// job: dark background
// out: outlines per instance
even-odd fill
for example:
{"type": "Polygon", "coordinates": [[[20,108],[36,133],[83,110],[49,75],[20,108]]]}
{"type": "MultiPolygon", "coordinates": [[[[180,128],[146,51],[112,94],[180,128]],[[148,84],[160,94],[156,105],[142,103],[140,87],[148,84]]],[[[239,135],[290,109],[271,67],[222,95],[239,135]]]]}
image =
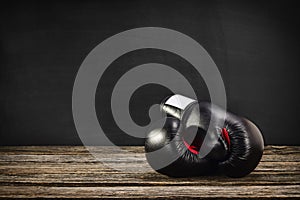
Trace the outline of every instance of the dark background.
{"type": "MultiPolygon", "coordinates": [[[[179,31],[198,41],[209,53],[219,68],[225,84],[228,100],[228,110],[251,119],[259,126],[264,135],[266,144],[300,144],[299,129],[300,116],[299,111],[299,63],[299,18],[296,4],[279,2],[229,1],[161,1],[123,0],[121,1],[16,1],[3,2],[0,9],[1,29],[0,50],[1,54],[0,61],[1,70],[0,80],[1,120],[0,145],[80,145],[81,141],[77,135],[72,116],[72,89],[76,74],[83,60],[94,47],[110,36],[129,29],[148,26],[163,27],[179,31]]],[[[103,107],[99,93],[107,93],[115,80],[122,71],[119,66],[131,67],[140,63],[155,62],[176,66],[187,66],[190,64],[177,56],[160,50],[147,49],[128,53],[112,63],[107,74],[99,85],[96,96],[96,106],[101,125],[105,126],[115,143],[125,145],[142,144],[143,140],[137,140],[120,133],[109,117],[103,117],[108,111],[103,107]]],[[[140,96],[159,97],[169,92],[165,89],[154,84],[140,89],[135,96],[130,107],[132,116],[142,123],[147,116],[142,112],[144,105],[138,100],[140,96]]],[[[191,70],[186,70],[186,76],[197,84],[203,100],[209,100],[206,88],[201,78],[197,77],[191,70]]]]}

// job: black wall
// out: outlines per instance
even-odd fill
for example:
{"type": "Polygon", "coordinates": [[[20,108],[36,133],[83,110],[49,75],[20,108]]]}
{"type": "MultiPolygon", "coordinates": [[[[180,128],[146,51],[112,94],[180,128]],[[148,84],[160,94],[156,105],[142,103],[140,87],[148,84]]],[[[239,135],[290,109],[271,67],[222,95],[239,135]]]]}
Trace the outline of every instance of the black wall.
{"type": "MultiPolygon", "coordinates": [[[[72,89],[77,70],[88,53],[103,40],[122,31],[134,28],[148,26],[163,27],[179,31],[198,41],[209,53],[217,65],[223,77],[227,93],[229,110],[249,118],[259,126],[263,133],[267,144],[300,144],[299,129],[300,116],[299,79],[299,18],[296,4],[287,4],[271,2],[207,1],[162,1],[122,0],[121,1],[26,1],[3,3],[0,9],[1,25],[0,53],[1,120],[0,145],[42,145],[81,144],[74,125],[72,115],[72,89]]],[[[175,56],[166,52],[150,50],[144,50],[131,53],[115,62],[114,65],[133,65],[153,60],[170,65],[188,65],[175,56]]],[[[118,132],[109,118],[104,118],[103,123],[109,128],[111,136],[117,144],[142,144],[142,140],[129,139],[118,132]]],[[[137,99],[131,108],[137,111],[142,109],[143,105],[137,99]]],[[[96,94],[96,108],[100,113],[101,98],[96,94]]],[[[165,91],[158,89],[154,92],[149,89],[152,96],[165,91]]],[[[203,99],[209,100],[207,92],[203,90],[203,99]]],[[[108,84],[113,77],[107,77],[107,88],[114,87],[108,84]]],[[[146,117],[141,113],[132,116],[146,117]]],[[[191,73],[192,78],[198,79],[191,73]]],[[[97,91],[107,89],[103,87],[97,91]]]]}

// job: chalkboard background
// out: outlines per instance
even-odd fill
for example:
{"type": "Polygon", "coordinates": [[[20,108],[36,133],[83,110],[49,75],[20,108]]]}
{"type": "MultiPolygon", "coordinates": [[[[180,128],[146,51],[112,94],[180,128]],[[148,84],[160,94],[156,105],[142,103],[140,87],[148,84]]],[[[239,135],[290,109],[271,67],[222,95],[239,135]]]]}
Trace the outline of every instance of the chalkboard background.
{"type": "MultiPolygon", "coordinates": [[[[75,128],[72,115],[72,89],[76,74],[83,60],[94,47],[110,36],[129,29],[148,26],[169,28],[182,32],[199,42],[209,53],[217,65],[225,83],[228,100],[228,110],[251,119],[259,126],[263,133],[267,144],[300,144],[299,129],[300,116],[299,79],[299,18],[296,4],[283,5],[275,2],[207,1],[155,1],[129,0],[111,1],[26,1],[3,3],[0,9],[1,24],[0,51],[0,82],[1,120],[0,145],[80,145],[81,143],[75,128]]],[[[104,98],[99,93],[105,94],[113,87],[112,83],[120,74],[120,66],[131,66],[154,61],[172,66],[184,66],[188,68],[189,64],[177,56],[160,50],[146,49],[129,53],[121,57],[111,64],[110,71],[103,79],[103,87],[98,87],[96,98],[97,114],[103,116],[100,120],[109,132],[110,137],[116,144],[129,145],[141,144],[144,142],[120,133],[109,116],[107,108],[100,107],[104,98]]],[[[156,85],[148,85],[138,91],[130,106],[132,116],[139,123],[145,122],[147,117],[143,111],[145,102],[139,101],[141,96],[161,97],[170,91],[156,85]]],[[[194,74],[192,70],[186,72],[198,87],[202,100],[209,100],[206,87],[202,79],[194,74]]]]}

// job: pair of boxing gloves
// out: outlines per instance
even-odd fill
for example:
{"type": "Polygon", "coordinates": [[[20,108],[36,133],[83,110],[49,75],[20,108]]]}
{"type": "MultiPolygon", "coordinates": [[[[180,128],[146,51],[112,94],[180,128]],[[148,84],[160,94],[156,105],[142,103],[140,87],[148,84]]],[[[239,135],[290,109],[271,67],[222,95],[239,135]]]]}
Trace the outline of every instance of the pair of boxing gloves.
{"type": "Polygon", "coordinates": [[[262,156],[264,147],[264,143],[262,135],[259,129],[249,120],[235,115],[228,112],[215,105],[205,102],[198,102],[192,99],[179,95],[173,95],[164,100],[161,105],[161,111],[166,114],[165,122],[162,128],[155,128],[149,132],[146,138],[145,143],[146,158],[151,167],[158,172],[171,177],[184,177],[217,174],[224,174],[230,177],[242,177],[252,172],[258,164],[262,156]]]}

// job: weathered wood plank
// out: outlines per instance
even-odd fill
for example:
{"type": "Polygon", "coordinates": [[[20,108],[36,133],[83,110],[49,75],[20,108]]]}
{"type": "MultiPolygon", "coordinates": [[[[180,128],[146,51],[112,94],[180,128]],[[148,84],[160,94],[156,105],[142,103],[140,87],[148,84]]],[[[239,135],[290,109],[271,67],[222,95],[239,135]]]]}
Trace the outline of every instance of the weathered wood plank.
{"type": "MultiPolygon", "coordinates": [[[[79,155],[0,155],[0,165],[7,163],[16,162],[27,162],[25,163],[34,162],[38,162],[43,163],[47,162],[51,163],[55,162],[56,163],[96,163],[100,161],[111,162],[122,162],[126,163],[126,162],[130,163],[135,162],[144,162],[145,160],[145,155],[143,154],[137,155],[135,154],[123,156],[122,154],[117,154],[107,155],[107,154],[102,156],[97,159],[90,155],[83,155],[85,156],[79,155]]],[[[300,162],[300,156],[296,155],[290,156],[268,155],[264,155],[262,161],[260,162],[300,162]]]]}
{"type": "MultiPolygon", "coordinates": [[[[111,169],[104,165],[100,163],[92,163],[86,164],[82,163],[74,164],[63,163],[55,165],[51,164],[44,163],[40,164],[36,163],[25,163],[20,166],[19,163],[15,163],[12,165],[0,165],[0,174],[29,174],[33,173],[35,174],[39,173],[43,174],[64,173],[107,173],[111,172],[118,173],[118,171],[111,169]]],[[[281,163],[275,162],[262,162],[256,168],[255,172],[275,172],[296,173],[300,173],[299,166],[300,162],[285,162],[281,163]]],[[[124,173],[144,173],[138,171],[134,172],[127,171],[124,173]]],[[[151,171],[150,167],[146,167],[151,171]]]]}
{"type": "Polygon", "coordinates": [[[0,151],[3,155],[6,154],[15,154],[19,155],[26,154],[41,155],[45,154],[50,155],[60,155],[60,154],[64,155],[68,155],[89,154],[89,150],[91,150],[96,153],[102,153],[105,151],[104,150],[108,149],[111,154],[119,153],[118,152],[119,149],[124,150],[130,152],[139,153],[143,153],[145,149],[141,146],[123,146],[117,147],[105,146],[87,146],[89,147],[81,146],[0,146],[0,151]]]}
{"type": "MultiPolygon", "coordinates": [[[[51,155],[46,154],[38,155],[29,154],[15,155],[4,155],[0,154],[0,164],[8,162],[42,162],[69,163],[73,162],[80,163],[88,163],[92,162],[93,163],[98,162],[96,158],[89,154],[78,154],[80,155],[66,154],[62,155],[62,154],[55,155],[51,154],[51,155]]],[[[125,157],[124,155],[119,153],[120,154],[97,154],[101,160],[109,161],[136,162],[141,161],[142,163],[145,159],[144,153],[127,153],[125,157]]],[[[300,153],[296,154],[297,153],[286,156],[287,155],[263,155],[263,158],[261,162],[269,161],[274,162],[300,162],[300,153]]]]}
{"type": "Polygon", "coordinates": [[[260,197],[267,198],[300,198],[300,147],[278,146],[266,146],[262,160],[254,172],[243,178],[236,179],[223,176],[212,176],[188,178],[170,178],[154,172],[149,166],[146,161],[143,147],[121,147],[127,151],[131,151],[125,155],[115,150],[107,151],[110,147],[91,147],[106,164],[104,164],[91,155],[83,146],[66,147],[58,146],[22,146],[18,147],[0,147],[0,198],[96,198],[100,197],[111,198],[173,198],[194,198],[198,197],[209,198],[256,198],[260,197]],[[118,171],[108,166],[117,165],[124,168],[122,171],[118,171]],[[140,169],[147,169],[147,173],[146,171],[140,169]],[[135,170],[128,170],[131,168],[135,170]]]}
{"type": "MultiPolygon", "coordinates": [[[[0,153],[1,155],[14,154],[20,155],[24,154],[28,155],[30,154],[37,155],[41,155],[45,154],[50,155],[57,155],[61,154],[64,155],[68,155],[89,154],[89,152],[85,146],[0,146],[0,153]]],[[[267,155],[271,154],[284,155],[299,154],[300,150],[300,146],[265,146],[264,154],[267,155]]],[[[123,147],[118,147],[120,148],[130,152],[143,153],[145,149],[141,146],[121,146],[123,147]]],[[[95,152],[99,152],[99,153],[103,152],[103,148],[109,148],[111,147],[95,146],[94,146],[87,147],[95,152]]],[[[115,151],[111,151],[111,154],[118,153],[115,151]]],[[[110,148],[113,149],[115,148],[110,148]]]]}
{"type": "Polygon", "coordinates": [[[160,178],[157,176],[153,176],[150,174],[146,174],[141,177],[137,177],[129,176],[125,174],[107,174],[100,177],[93,175],[76,175],[44,176],[37,177],[31,176],[25,176],[16,178],[15,176],[8,177],[2,178],[1,185],[25,185],[46,186],[44,185],[53,186],[130,186],[138,185],[141,186],[156,186],[160,185],[169,186],[176,185],[197,186],[215,186],[213,185],[226,186],[230,185],[233,186],[248,186],[259,185],[263,186],[286,185],[300,185],[299,176],[291,178],[284,174],[280,175],[271,175],[265,176],[261,174],[255,174],[243,179],[239,180],[234,179],[225,177],[202,177],[190,179],[173,179],[173,180],[165,178],[158,179],[160,178]]]}
{"type": "Polygon", "coordinates": [[[113,198],[117,197],[126,198],[160,198],[164,199],[197,198],[246,198],[288,198],[286,197],[300,198],[299,190],[299,186],[225,186],[185,186],[167,187],[161,186],[151,187],[147,186],[143,187],[136,186],[120,187],[46,187],[24,186],[15,187],[7,186],[0,187],[0,193],[2,198],[50,198],[66,198],[64,197],[73,198],[113,198]]]}

